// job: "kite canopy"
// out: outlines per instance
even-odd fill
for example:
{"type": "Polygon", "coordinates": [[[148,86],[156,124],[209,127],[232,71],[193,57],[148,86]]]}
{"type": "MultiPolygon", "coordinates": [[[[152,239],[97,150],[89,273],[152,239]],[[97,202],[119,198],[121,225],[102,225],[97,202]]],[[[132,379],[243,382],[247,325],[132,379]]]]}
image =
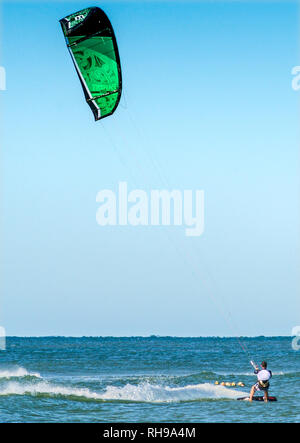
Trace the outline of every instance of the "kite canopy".
{"type": "Polygon", "coordinates": [[[112,114],[117,107],[120,100],[122,87],[121,71],[119,55],[116,40],[112,26],[106,14],[99,7],[90,7],[67,16],[60,21],[67,45],[82,86],[86,100],[92,110],[96,121],[112,114]]]}

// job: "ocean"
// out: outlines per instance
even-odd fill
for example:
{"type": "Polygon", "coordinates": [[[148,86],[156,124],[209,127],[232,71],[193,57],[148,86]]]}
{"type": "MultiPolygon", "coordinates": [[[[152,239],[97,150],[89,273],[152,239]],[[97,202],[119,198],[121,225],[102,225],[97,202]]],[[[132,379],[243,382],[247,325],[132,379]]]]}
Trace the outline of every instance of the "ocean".
{"type": "Polygon", "coordinates": [[[52,337],[30,338],[7,337],[7,350],[0,352],[0,421],[10,423],[51,423],[56,422],[81,423],[147,422],[164,423],[253,422],[257,423],[300,422],[300,387],[299,383],[300,367],[300,351],[293,350],[291,337],[266,337],[242,338],[241,342],[247,353],[243,350],[236,338],[185,338],[152,336],[148,337],[52,337]],[[266,359],[273,375],[269,394],[277,396],[278,402],[271,403],[236,401],[237,397],[246,396],[256,379],[249,362],[249,354],[258,362],[266,359]],[[242,382],[244,387],[215,385],[215,381],[235,383],[242,382]]]}

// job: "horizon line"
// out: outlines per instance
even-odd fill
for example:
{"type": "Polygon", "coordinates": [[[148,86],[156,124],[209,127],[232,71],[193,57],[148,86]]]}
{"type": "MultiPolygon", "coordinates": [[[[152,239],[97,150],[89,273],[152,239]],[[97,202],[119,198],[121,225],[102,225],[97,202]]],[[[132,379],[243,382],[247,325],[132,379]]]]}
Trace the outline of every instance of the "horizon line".
{"type": "Polygon", "coordinates": [[[7,335],[6,338],[238,338],[236,337],[243,338],[262,338],[260,337],[269,338],[280,337],[291,338],[295,336],[291,335],[256,335],[258,336],[252,335],[238,335],[234,336],[226,335],[223,336],[219,335],[212,336],[212,335],[187,336],[165,335],[153,334],[148,335],[123,335],[125,336],[119,335],[23,335],[25,336],[17,335],[7,335]]]}

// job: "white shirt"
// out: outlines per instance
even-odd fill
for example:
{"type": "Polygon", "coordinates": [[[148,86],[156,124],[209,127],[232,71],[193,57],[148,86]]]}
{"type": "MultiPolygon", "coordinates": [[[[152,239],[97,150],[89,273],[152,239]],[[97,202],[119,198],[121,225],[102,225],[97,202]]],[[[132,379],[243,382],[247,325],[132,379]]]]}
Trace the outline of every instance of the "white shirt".
{"type": "Polygon", "coordinates": [[[271,377],[271,375],[269,371],[264,369],[262,370],[261,370],[257,373],[257,377],[259,381],[266,381],[270,379],[271,377]]]}

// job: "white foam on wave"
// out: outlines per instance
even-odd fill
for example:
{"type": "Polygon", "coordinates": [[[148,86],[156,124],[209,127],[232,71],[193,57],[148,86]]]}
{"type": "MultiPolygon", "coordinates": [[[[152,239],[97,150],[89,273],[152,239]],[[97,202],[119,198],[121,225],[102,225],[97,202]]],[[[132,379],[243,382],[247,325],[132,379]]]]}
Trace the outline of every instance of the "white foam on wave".
{"type": "Polygon", "coordinates": [[[112,386],[107,387],[105,392],[102,399],[140,401],[153,402],[167,402],[190,401],[204,399],[219,399],[223,398],[234,399],[241,396],[241,392],[221,386],[216,386],[209,383],[194,385],[189,385],[182,387],[172,387],[156,385],[152,385],[148,383],[144,383],[136,386],[128,384],[121,388],[112,386]]]}
{"type": "Polygon", "coordinates": [[[41,394],[46,394],[50,396],[72,396],[83,397],[93,399],[102,399],[101,395],[97,393],[92,392],[86,388],[80,388],[66,387],[52,384],[45,381],[33,384],[34,383],[24,383],[26,384],[11,381],[4,387],[0,389],[0,396],[17,395],[31,395],[33,396],[41,394]]]}
{"type": "Polygon", "coordinates": [[[142,383],[138,385],[127,384],[123,387],[107,386],[103,393],[94,392],[86,388],[67,387],[53,384],[46,381],[35,383],[29,383],[25,384],[11,381],[5,386],[0,389],[0,396],[11,395],[36,395],[43,394],[51,396],[69,396],[89,399],[109,401],[122,401],[145,402],[158,403],[188,401],[195,401],[203,399],[235,399],[246,393],[221,386],[217,386],[207,383],[195,385],[189,385],[182,387],[172,387],[157,385],[153,385],[149,383],[142,383]]]}
{"type": "Polygon", "coordinates": [[[18,367],[14,368],[1,370],[0,368],[0,379],[3,378],[23,377],[30,376],[34,377],[41,378],[41,375],[39,373],[35,372],[28,372],[25,368],[21,367],[18,367]]]}

